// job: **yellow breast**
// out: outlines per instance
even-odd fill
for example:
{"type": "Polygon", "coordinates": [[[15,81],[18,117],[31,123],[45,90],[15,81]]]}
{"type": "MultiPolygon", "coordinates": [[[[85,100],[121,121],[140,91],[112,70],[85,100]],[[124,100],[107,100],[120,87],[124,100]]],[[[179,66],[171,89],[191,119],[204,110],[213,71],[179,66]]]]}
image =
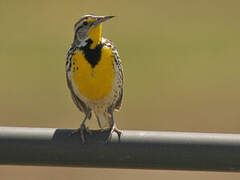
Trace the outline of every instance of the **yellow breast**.
{"type": "Polygon", "coordinates": [[[112,90],[113,82],[115,76],[114,71],[113,62],[114,64],[114,57],[111,49],[107,48],[108,47],[103,47],[102,50],[101,58],[97,65],[93,68],[86,59],[82,51],[76,51],[72,58],[72,74],[73,82],[78,89],[80,94],[85,97],[92,100],[99,100],[110,94],[112,90]]]}

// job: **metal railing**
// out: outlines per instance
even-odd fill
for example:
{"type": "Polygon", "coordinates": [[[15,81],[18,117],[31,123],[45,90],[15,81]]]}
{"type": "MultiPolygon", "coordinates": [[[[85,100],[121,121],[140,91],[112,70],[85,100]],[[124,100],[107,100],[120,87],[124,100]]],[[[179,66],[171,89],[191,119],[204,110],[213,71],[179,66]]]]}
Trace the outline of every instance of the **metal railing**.
{"type": "Polygon", "coordinates": [[[115,133],[108,144],[105,142],[109,132],[94,131],[87,135],[85,144],[81,144],[81,139],[79,135],[71,135],[72,130],[65,129],[43,128],[7,127],[0,127],[0,164],[17,165],[31,165],[54,166],[91,167],[124,168],[155,169],[182,170],[224,171],[240,171],[240,134],[195,133],[175,132],[140,131],[124,130],[120,139],[120,141],[115,133]]]}

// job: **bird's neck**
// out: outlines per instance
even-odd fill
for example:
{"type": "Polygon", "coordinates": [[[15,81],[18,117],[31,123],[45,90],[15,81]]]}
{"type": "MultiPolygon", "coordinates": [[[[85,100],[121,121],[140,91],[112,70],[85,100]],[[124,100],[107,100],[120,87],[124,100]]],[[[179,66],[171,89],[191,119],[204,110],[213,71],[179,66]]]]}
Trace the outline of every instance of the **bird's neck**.
{"type": "Polygon", "coordinates": [[[91,43],[90,49],[94,49],[95,47],[101,43],[102,33],[102,24],[97,25],[99,26],[94,27],[90,30],[88,35],[91,40],[92,40],[92,45],[91,43]]]}

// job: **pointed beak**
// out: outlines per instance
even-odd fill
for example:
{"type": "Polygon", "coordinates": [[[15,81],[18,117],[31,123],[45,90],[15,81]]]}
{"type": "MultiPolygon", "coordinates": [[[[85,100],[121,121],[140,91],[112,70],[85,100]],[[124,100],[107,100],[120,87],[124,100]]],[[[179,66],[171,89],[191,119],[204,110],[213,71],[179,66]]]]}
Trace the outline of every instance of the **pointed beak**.
{"type": "Polygon", "coordinates": [[[97,18],[96,16],[96,21],[92,24],[95,26],[96,26],[102,23],[103,22],[104,22],[116,16],[98,16],[97,18]]]}

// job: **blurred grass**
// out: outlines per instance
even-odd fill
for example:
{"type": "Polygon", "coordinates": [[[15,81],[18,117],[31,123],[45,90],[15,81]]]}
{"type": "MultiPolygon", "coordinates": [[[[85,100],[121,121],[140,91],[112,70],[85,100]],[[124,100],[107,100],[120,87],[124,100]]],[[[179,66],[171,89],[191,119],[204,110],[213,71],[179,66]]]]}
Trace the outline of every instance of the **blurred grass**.
{"type": "MultiPolygon", "coordinates": [[[[240,50],[240,21],[239,2],[234,0],[226,1],[191,1],[187,0],[179,1],[174,0],[166,1],[121,1],[117,2],[107,1],[34,1],[12,1],[0,0],[0,80],[1,84],[0,93],[0,110],[1,116],[0,125],[15,126],[77,128],[83,116],[78,111],[72,102],[65,81],[65,56],[73,37],[73,25],[83,14],[116,15],[114,19],[104,24],[104,36],[112,40],[118,48],[124,66],[125,80],[124,102],[121,111],[116,114],[116,120],[120,129],[130,129],[213,132],[229,132],[238,133],[240,129],[240,73],[239,68],[240,50]]],[[[127,170],[125,176],[129,176],[133,179],[145,179],[148,175],[153,178],[190,179],[198,177],[200,173],[175,173],[171,176],[168,172],[127,170]]],[[[84,177],[90,179],[95,178],[93,172],[100,173],[103,179],[119,179],[124,176],[125,170],[110,170],[106,172],[115,172],[107,175],[96,169],[77,169],[67,168],[64,172],[73,173],[72,178],[80,177],[85,172],[84,177]]],[[[48,172],[48,168],[36,168],[34,174],[31,167],[1,167],[0,169],[3,179],[17,179],[9,174],[13,170],[24,172],[17,173],[23,178],[31,177],[31,173],[37,178],[42,179],[42,172],[48,172]],[[31,169],[30,173],[23,173],[31,169]]],[[[224,179],[239,178],[239,175],[226,175],[215,173],[206,173],[205,177],[210,179],[214,176],[224,179]]],[[[55,175],[59,172],[63,172],[63,168],[51,168],[49,172],[53,169],[55,173],[51,179],[62,178],[55,175]]],[[[95,122],[91,121],[89,126],[95,126],[95,122]]]]}

